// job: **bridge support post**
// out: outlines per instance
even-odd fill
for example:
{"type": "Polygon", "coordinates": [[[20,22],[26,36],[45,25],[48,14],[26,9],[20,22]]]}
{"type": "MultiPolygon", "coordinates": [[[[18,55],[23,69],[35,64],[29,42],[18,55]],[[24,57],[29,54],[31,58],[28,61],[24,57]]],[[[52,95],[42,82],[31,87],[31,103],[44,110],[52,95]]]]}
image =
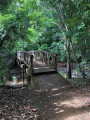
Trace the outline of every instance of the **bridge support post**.
{"type": "Polygon", "coordinates": [[[41,62],[43,62],[43,55],[41,51],[41,62]]]}
{"type": "Polygon", "coordinates": [[[27,79],[27,85],[29,90],[30,90],[31,78],[30,74],[27,79]]]}
{"type": "Polygon", "coordinates": [[[33,71],[33,55],[30,55],[30,68],[26,68],[27,78],[27,84],[29,90],[30,88],[31,82],[33,71]]]}
{"type": "Polygon", "coordinates": [[[47,65],[49,65],[49,57],[47,52],[47,65]]]}
{"type": "Polygon", "coordinates": [[[25,66],[24,64],[21,64],[22,71],[22,75],[23,85],[24,83],[24,78],[25,66]]]}
{"type": "Polygon", "coordinates": [[[22,67],[22,73],[23,83],[24,85],[24,64],[22,67]]]}
{"type": "Polygon", "coordinates": [[[31,64],[31,74],[33,74],[33,55],[30,56],[31,64]]]}
{"type": "Polygon", "coordinates": [[[56,71],[57,69],[57,57],[55,55],[53,58],[53,66],[56,71]]]}
{"type": "Polygon", "coordinates": [[[45,53],[45,63],[47,66],[47,53],[45,53]]]}
{"type": "Polygon", "coordinates": [[[42,62],[44,62],[44,53],[42,51],[42,62]]]}
{"type": "Polygon", "coordinates": [[[27,77],[27,85],[28,89],[30,89],[31,79],[31,72],[29,68],[26,69],[27,77]]]}

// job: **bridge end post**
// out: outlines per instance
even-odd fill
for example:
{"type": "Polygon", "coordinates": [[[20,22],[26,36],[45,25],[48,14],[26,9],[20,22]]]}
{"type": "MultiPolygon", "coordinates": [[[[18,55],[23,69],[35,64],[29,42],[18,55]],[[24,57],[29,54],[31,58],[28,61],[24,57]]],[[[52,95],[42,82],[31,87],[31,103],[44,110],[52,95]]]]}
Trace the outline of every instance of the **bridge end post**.
{"type": "Polygon", "coordinates": [[[26,70],[27,76],[27,85],[28,89],[30,89],[31,79],[31,71],[28,67],[26,70]]]}
{"type": "Polygon", "coordinates": [[[57,71],[57,56],[54,56],[53,59],[53,66],[56,71],[57,71]]]}
{"type": "Polygon", "coordinates": [[[31,64],[31,74],[33,74],[33,55],[30,56],[31,64]]]}

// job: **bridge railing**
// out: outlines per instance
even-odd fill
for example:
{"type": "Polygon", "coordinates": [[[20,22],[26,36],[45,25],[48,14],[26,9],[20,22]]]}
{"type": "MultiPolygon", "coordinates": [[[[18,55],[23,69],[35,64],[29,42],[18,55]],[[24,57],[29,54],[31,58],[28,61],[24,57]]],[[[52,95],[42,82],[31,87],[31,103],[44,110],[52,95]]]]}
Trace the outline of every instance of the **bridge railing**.
{"type": "Polygon", "coordinates": [[[57,58],[56,60],[57,55],[55,54],[50,53],[45,51],[17,51],[17,62],[20,67],[21,65],[22,70],[22,74],[23,84],[24,82],[24,73],[27,73],[27,84],[29,89],[30,85],[29,87],[30,84],[32,79],[33,71],[33,59],[35,59],[43,62],[48,66],[49,66],[57,71],[57,58]]]}
{"type": "Polygon", "coordinates": [[[32,72],[33,70],[33,58],[36,60],[40,61],[44,63],[51,68],[55,69],[56,71],[57,69],[57,55],[49,52],[43,51],[18,51],[17,54],[17,59],[18,57],[19,61],[24,62],[24,64],[26,64],[26,66],[30,69],[31,69],[32,72]]]}
{"type": "Polygon", "coordinates": [[[33,53],[34,59],[41,61],[47,65],[48,66],[56,70],[57,70],[57,55],[46,51],[31,51],[32,55],[33,53]]]}
{"type": "Polygon", "coordinates": [[[26,64],[25,65],[29,70],[30,73],[31,71],[30,75],[33,71],[33,54],[32,56],[31,52],[27,51],[17,51],[17,61],[19,65],[22,63],[26,64]]]}

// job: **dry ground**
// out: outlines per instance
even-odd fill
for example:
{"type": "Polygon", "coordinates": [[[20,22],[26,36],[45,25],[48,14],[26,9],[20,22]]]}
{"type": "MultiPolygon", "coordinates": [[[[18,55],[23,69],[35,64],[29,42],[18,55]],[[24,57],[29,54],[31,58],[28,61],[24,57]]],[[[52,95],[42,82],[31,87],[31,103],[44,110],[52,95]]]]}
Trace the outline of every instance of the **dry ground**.
{"type": "Polygon", "coordinates": [[[29,90],[28,91],[27,87],[19,88],[5,88],[1,87],[0,90],[0,120],[90,120],[90,84],[83,87],[77,87],[79,88],[71,87],[70,85],[63,77],[56,73],[54,74],[53,74],[34,76],[33,78],[37,86],[36,88],[29,90]]]}
{"type": "Polygon", "coordinates": [[[40,90],[36,92],[39,92],[39,98],[36,100],[38,101],[37,104],[39,107],[41,118],[41,120],[90,120],[90,85],[80,88],[74,88],[70,86],[64,78],[58,74],[54,74],[52,75],[46,75],[35,77],[35,79],[37,82],[40,89],[40,90]]]}

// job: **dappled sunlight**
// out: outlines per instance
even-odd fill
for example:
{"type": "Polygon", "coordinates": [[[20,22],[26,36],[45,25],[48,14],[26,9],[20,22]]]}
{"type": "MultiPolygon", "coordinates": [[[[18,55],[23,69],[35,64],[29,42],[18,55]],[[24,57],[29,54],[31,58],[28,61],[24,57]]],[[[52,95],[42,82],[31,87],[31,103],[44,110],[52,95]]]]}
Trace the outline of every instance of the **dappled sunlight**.
{"type": "Polygon", "coordinates": [[[52,88],[52,91],[56,91],[60,89],[58,88],[52,88]]]}
{"type": "Polygon", "coordinates": [[[86,120],[90,120],[90,112],[89,114],[88,110],[90,103],[90,97],[82,96],[78,96],[76,97],[77,96],[73,97],[70,99],[62,101],[64,100],[60,101],[62,102],[58,101],[57,101],[53,103],[54,107],[53,111],[55,111],[53,112],[59,115],[61,114],[61,116],[66,117],[62,115],[66,114],[67,118],[63,119],[66,120],[84,120],[84,119],[79,119],[78,115],[79,116],[82,118],[86,118],[85,119],[86,120]],[[72,117],[68,117],[68,113],[69,111],[69,116],[70,116],[72,117]],[[85,116],[85,117],[82,116],[86,115],[85,116]],[[81,111],[83,112],[80,112],[81,111]]]}
{"type": "Polygon", "coordinates": [[[54,110],[55,113],[57,114],[65,112],[65,110],[61,108],[60,108],[58,103],[54,103],[55,106],[56,104],[56,108],[54,110]]]}
{"type": "Polygon", "coordinates": [[[58,114],[60,113],[63,113],[64,111],[65,110],[61,110],[54,112],[58,114]]]}
{"type": "Polygon", "coordinates": [[[39,89],[40,90],[36,90],[37,93],[48,92],[48,90],[47,89],[43,90],[39,89]]]}
{"type": "Polygon", "coordinates": [[[8,86],[15,87],[16,86],[17,87],[22,86],[27,84],[27,78],[24,78],[24,82],[22,79],[15,81],[6,81],[6,85],[8,86]]]}
{"type": "Polygon", "coordinates": [[[58,106],[58,103],[54,102],[56,103],[52,103],[57,106],[58,106]]]}
{"type": "Polygon", "coordinates": [[[90,30],[89,25],[89,9],[90,5],[89,0],[0,0],[0,120],[90,120],[90,58],[90,45],[89,34],[90,30]]]}
{"type": "Polygon", "coordinates": [[[85,112],[87,113],[84,113],[72,116],[66,118],[63,120],[90,120],[90,112],[85,112]]]}
{"type": "Polygon", "coordinates": [[[38,68],[34,68],[34,70],[40,69],[38,68]]]}
{"type": "Polygon", "coordinates": [[[54,109],[55,113],[58,113],[56,114],[61,113],[65,111],[62,109],[61,110],[58,108],[56,108],[54,109]]]}
{"type": "Polygon", "coordinates": [[[53,95],[51,95],[55,97],[56,96],[62,95],[62,93],[58,93],[53,95]]]}
{"type": "Polygon", "coordinates": [[[67,85],[65,86],[60,87],[63,89],[66,89],[70,86],[67,85]]]}
{"type": "MultiPolygon", "coordinates": [[[[40,98],[39,97],[40,101],[40,107],[41,105],[43,110],[44,109],[44,115],[46,119],[47,120],[48,120],[49,115],[51,117],[52,115],[56,117],[57,120],[63,120],[68,117],[83,113],[88,112],[89,108],[90,99],[89,98],[88,99],[89,95],[88,91],[89,92],[88,90],[90,89],[85,90],[75,89],[73,88],[69,85],[63,80],[61,80],[60,76],[56,75],[58,74],[52,74],[54,75],[49,75],[49,78],[48,75],[44,75],[36,77],[35,76],[35,81],[37,81],[40,88],[39,90],[41,90],[36,92],[40,92],[42,93],[38,94],[40,98]],[[40,97],[41,96],[43,97],[40,97]]],[[[53,118],[55,117],[53,117],[49,119],[54,120],[53,118]]],[[[41,112],[42,113],[43,115],[43,112],[41,112]]]]}
{"type": "Polygon", "coordinates": [[[73,97],[72,100],[70,100],[64,101],[60,103],[60,106],[64,106],[63,105],[66,107],[68,107],[79,108],[90,105],[90,97],[73,97]]]}

